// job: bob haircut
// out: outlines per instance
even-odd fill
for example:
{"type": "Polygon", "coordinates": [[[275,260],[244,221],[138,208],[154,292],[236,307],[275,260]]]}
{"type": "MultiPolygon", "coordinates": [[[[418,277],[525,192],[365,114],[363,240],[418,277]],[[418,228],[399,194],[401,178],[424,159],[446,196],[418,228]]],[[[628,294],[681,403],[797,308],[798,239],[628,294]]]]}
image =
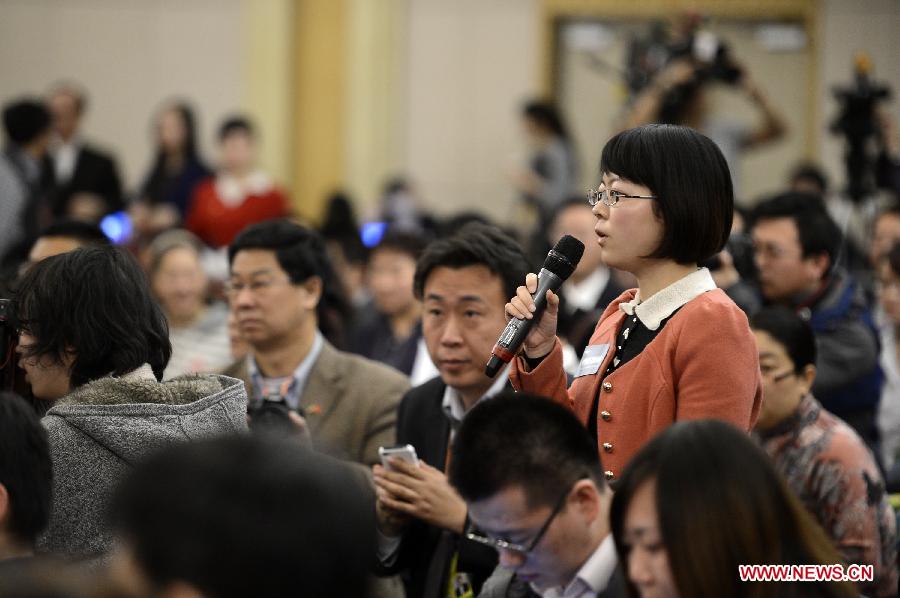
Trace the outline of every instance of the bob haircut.
{"type": "MultiPolygon", "coordinates": [[[[662,541],[679,595],[695,597],[768,597],[796,595],[836,596],[857,596],[850,585],[837,583],[803,584],[811,593],[785,593],[782,584],[740,582],[739,564],[826,565],[842,562],[829,539],[787,487],[764,452],[752,442],[746,433],[718,420],[696,420],[674,424],[642,448],[625,469],[615,490],[610,513],[612,531],[624,570],[628,571],[629,547],[624,540],[624,521],[633,496],[644,483],[655,480],[655,504],[662,541]]],[[[636,588],[628,580],[629,593],[636,596],[636,588]]]]}
{"type": "Polygon", "coordinates": [[[48,258],[33,265],[24,275],[15,292],[14,308],[21,330],[33,336],[36,342],[25,352],[28,357],[48,357],[60,365],[68,353],[74,353],[70,380],[73,388],[107,375],[122,376],[148,362],[159,381],[172,354],[165,316],[151,294],[145,275],[133,258],[123,250],[110,246],[99,246],[80,249],[48,258]]]}
{"type": "Polygon", "coordinates": [[[734,208],[733,186],[727,164],[719,148],[710,139],[688,127],[673,125],[649,124],[621,132],[610,139],[603,149],[600,164],[600,174],[615,174],[628,181],[648,187],[657,198],[654,202],[654,212],[663,219],[664,233],[659,246],[647,258],[670,259],[680,264],[700,264],[723,249],[730,234],[734,208]]]}

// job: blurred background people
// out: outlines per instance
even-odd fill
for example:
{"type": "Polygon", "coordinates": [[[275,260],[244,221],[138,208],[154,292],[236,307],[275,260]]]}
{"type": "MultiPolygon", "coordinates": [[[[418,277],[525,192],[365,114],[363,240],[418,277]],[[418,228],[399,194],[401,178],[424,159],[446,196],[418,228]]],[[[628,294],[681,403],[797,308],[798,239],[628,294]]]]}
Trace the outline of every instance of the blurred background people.
{"type": "Polygon", "coordinates": [[[648,123],[665,123],[685,125],[700,131],[712,139],[722,151],[731,173],[736,197],[739,201],[745,199],[742,194],[740,157],[743,152],[780,139],[787,133],[788,125],[781,113],[771,102],[761,86],[754,81],[746,65],[738,63],[729,53],[726,43],[709,32],[698,30],[700,22],[695,15],[687,14],[682,17],[669,62],[642,88],[628,108],[623,121],[623,128],[631,128],[648,123]],[[758,121],[754,126],[748,126],[713,109],[707,97],[709,88],[714,85],[726,85],[745,96],[757,111],[758,121]]]}
{"type": "Polygon", "coordinates": [[[523,219],[533,228],[528,233],[527,249],[531,261],[543,260],[547,251],[555,242],[547,245],[545,232],[552,214],[559,204],[578,191],[579,171],[577,151],[564,120],[557,107],[553,103],[533,99],[524,105],[520,114],[522,127],[527,147],[527,162],[514,168],[509,174],[510,181],[519,195],[521,206],[532,212],[523,219]]]}
{"type": "Polygon", "coordinates": [[[574,373],[598,321],[608,305],[627,289],[619,280],[620,273],[615,272],[604,264],[594,229],[597,221],[586,198],[580,195],[565,199],[555,210],[552,218],[547,241],[552,246],[566,234],[574,236],[585,245],[585,251],[571,276],[564,283],[559,292],[560,304],[558,319],[558,333],[571,349],[574,355],[563,356],[567,371],[574,373]]]}
{"type": "Polygon", "coordinates": [[[23,271],[32,265],[46,258],[87,246],[104,246],[110,244],[110,240],[96,224],[77,220],[64,220],[57,221],[40,231],[28,254],[28,260],[23,265],[23,271]]]}
{"type": "Polygon", "coordinates": [[[755,429],[759,441],[788,485],[829,536],[846,563],[874,566],[874,582],[857,584],[861,594],[873,596],[896,596],[898,578],[897,574],[896,519],[888,500],[882,475],[871,452],[853,429],[824,409],[810,391],[816,375],[816,348],[814,336],[810,325],[786,307],[770,307],[757,312],[751,319],[751,327],[756,338],[764,384],[763,403],[755,429]]]}
{"type": "Polygon", "coordinates": [[[201,262],[202,243],[191,233],[181,230],[174,230],[163,233],[155,239],[148,248],[150,286],[168,321],[169,337],[172,347],[172,354],[163,376],[167,380],[186,373],[211,373],[221,371],[233,361],[228,332],[228,308],[224,302],[214,300],[210,295],[209,281],[201,262]]]}
{"type": "Polygon", "coordinates": [[[85,141],[81,132],[81,124],[88,106],[88,99],[85,91],[71,82],[54,86],[46,100],[53,119],[54,136],[49,155],[55,187],[51,208],[55,217],[64,217],[96,223],[106,214],[120,210],[125,206],[121,180],[115,158],[85,141]]]}
{"type": "Polygon", "coordinates": [[[416,386],[436,376],[438,371],[431,360],[422,333],[422,305],[415,296],[413,286],[416,264],[426,245],[425,239],[418,234],[410,232],[388,231],[378,244],[370,251],[367,269],[368,287],[372,295],[372,306],[362,314],[364,320],[355,327],[352,350],[359,354],[391,366],[410,377],[411,385],[416,386]]]}
{"type": "MultiPolygon", "coordinates": [[[[767,457],[744,432],[716,419],[675,423],[643,447],[625,469],[614,494],[610,518],[617,551],[627,573],[631,596],[681,598],[696,596],[720,596],[741,597],[782,595],[782,583],[741,581],[738,565],[831,565],[842,562],[827,537],[781,479],[767,457]]],[[[816,596],[859,596],[849,583],[831,582],[804,582],[802,590],[816,596]]]]}
{"type": "Polygon", "coordinates": [[[877,420],[881,443],[881,457],[886,474],[888,487],[891,492],[900,491],[900,428],[900,354],[898,350],[900,319],[900,241],[879,259],[877,270],[879,306],[878,319],[880,347],[880,366],[884,374],[884,381],[878,411],[877,420]]]}
{"type": "Polygon", "coordinates": [[[41,166],[51,139],[51,115],[41,102],[30,99],[19,99],[3,106],[3,121],[5,144],[0,159],[0,259],[7,278],[25,257],[32,241],[38,230],[50,222],[49,197],[52,185],[43,174],[41,166]]]}
{"type": "Polygon", "coordinates": [[[242,229],[248,225],[270,219],[288,216],[290,212],[289,201],[285,194],[257,164],[257,148],[258,138],[255,128],[245,116],[234,116],[222,123],[218,135],[220,158],[216,175],[198,185],[193,192],[185,217],[185,227],[214,249],[227,247],[242,229]]]}
{"type": "Polygon", "coordinates": [[[153,162],[142,183],[136,199],[131,208],[135,229],[142,235],[150,239],[161,231],[183,222],[196,186],[212,174],[200,154],[198,128],[194,111],[186,101],[172,101],[163,105],[154,118],[152,133],[155,144],[153,162]]]}

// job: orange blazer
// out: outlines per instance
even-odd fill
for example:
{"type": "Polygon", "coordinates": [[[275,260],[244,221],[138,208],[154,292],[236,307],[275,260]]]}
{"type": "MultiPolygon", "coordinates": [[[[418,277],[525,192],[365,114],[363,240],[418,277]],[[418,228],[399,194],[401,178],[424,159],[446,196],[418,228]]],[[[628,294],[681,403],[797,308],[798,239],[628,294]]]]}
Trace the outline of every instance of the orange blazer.
{"type": "Polygon", "coordinates": [[[595,328],[589,345],[608,345],[608,352],[595,373],[577,377],[568,390],[561,345],[558,339],[551,353],[530,373],[521,355],[516,358],[510,371],[510,379],[514,389],[549,397],[571,408],[586,426],[593,400],[600,393],[597,426],[598,447],[607,479],[613,481],[636,452],[655,435],[676,421],[709,418],[721,419],[749,432],[757,418],[762,396],[762,390],[757,349],[745,315],[721,289],[708,291],[691,300],[675,313],[660,332],[642,352],[606,377],[602,377],[615,355],[617,335],[626,316],[618,304],[633,300],[636,292],[632,288],[609,305],[595,328]]]}

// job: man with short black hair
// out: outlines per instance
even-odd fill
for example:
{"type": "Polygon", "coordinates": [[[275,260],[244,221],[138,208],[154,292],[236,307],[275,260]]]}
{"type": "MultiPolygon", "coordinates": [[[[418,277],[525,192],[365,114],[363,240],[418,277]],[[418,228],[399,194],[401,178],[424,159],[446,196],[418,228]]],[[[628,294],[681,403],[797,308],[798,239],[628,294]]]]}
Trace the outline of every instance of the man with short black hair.
{"type": "MultiPolygon", "coordinates": [[[[818,354],[816,364],[817,374],[812,391],[826,409],[843,419],[855,429],[874,452],[878,455],[875,419],[883,377],[878,364],[879,347],[871,313],[861,289],[855,280],[841,268],[836,267],[841,240],[841,232],[825,210],[819,197],[791,192],[779,195],[759,205],[755,210],[752,234],[759,277],[759,289],[764,303],[789,306],[810,323],[815,334],[818,354]]],[[[742,304],[747,305],[750,287],[743,281],[724,289],[730,296],[743,295],[742,304]]]]}
{"type": "Polygon", "coordinates": [[[11,393],[0,393],[0,570],[32,556],[37,536],[48,525],[51,501],[52,467],[47,435],[37,416],[23,399],[11,393]]]}
{"type": "Polygon", "coordinates": [[[252,408],[271,401],[303,416],[314,447],[335,457],[369,465],[378,462],[378,447],[391,444],[394,436],[397,405],[410,384],[400,372],[382,364],[338,350],[328,339],[342,323],[343,301],[321,237],[311,230],[288,219],[264,221],[245,228],[229,247],[230,275],[226,292],[241,335],[251,348],[248,355],[225,370],[225,374],[244,381],[252,408]]]}
{"type": "Polygon", "coordinates": [[[469,539],[492,547],[499,552],[500,567],[482,590],[482,597],[529,596],[579,598],[610,597],[624,595],[624,581],[620,570],[608,518],[612,494],[606,483],[595,444],[577,418],[570,410],[545,398],[524,394],[505,393],[493,400],[476,406],[463,423],[453,445],[450,468],[450,481],[466,501],[471,522],[467,535],[469,539]]]}
{"type": "Polygon", "coordinates": [[[496,227],[472,222],[456,234],[430,244],[418,262],[414,279],[415,294],[423,303],[423,333],[428,351],[440,375],[408,392],[398,410],[397,444],[414,446],[421,461],[418,468],[394,461],[391,472],[376,464],[374,470],[380,531],[379,558],[384,573],[403,573],[408,597],[447,598],[449,586],[459,596],[474,595],[496,565],[496,555],[489,549],[462,537],[466,519],[466,505],[448,483],[445,475],[451,441],[470,408],[508,387],[508,367],[491,379],[484,372],[493,346],[506,324],[504,305],[528,269],[527,259],[518,244],[496,227]]]}

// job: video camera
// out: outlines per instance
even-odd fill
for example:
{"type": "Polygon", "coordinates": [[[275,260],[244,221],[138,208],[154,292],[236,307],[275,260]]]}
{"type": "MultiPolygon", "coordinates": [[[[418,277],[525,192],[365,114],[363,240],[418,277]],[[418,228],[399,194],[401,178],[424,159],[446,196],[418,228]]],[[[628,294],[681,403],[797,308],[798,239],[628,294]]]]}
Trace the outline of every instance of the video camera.
{"type": "Polygon", "coordinates": [[[890,98],[891,91],[888,86],[876,83],[870,77],[872,66],[869,57],[863,53],[856,57],[855,63],[854,84],[849,87],[835,87],[832,93],[841,105],[840,113],[832,123],[830,129],[835,135],[843,135],[846,140],[846,148],[844,158],[848,184],[847,193],[853,201],[860,202],[873,193],[876,187],[875,165],[877,160],[868,141],[879,136],[880,132],[875,113],[877,104],[890,98]]]}

